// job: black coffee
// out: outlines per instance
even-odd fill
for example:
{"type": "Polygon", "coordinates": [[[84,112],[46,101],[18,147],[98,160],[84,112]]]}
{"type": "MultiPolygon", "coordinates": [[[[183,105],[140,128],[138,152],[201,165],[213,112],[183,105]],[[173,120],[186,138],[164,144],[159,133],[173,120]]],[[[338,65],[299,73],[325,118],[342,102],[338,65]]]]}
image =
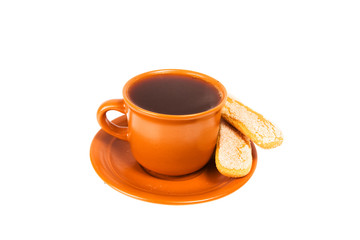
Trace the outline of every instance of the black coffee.
{"type": "Polygon", "coordinates": [[[153,76],[132,85],[129,90],[129,96],[132,102],[142,108],[153,112],[172,115],[182,115],[198,113],[208,110],[218,105],[221,99],[220,93],[215,87],[208,83],[199,79],[188,76],[168,75],[160,75],[156,76],[153,76]]]}

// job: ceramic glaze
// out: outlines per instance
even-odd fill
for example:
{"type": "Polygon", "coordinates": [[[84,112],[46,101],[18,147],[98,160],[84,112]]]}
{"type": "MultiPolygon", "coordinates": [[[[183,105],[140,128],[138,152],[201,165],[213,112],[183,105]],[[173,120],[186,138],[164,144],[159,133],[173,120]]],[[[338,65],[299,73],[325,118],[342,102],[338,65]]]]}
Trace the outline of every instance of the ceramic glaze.
{"type": "Polygon", "coordinates": [[[129,142],[132,153],[138,163],[149,170],[160,174],[172,176],[178,176],[188,174],[197,171],[207,164],[214,150],[218,134],[221,116],[221,110],[225,103],[227,95],[225,88],[220,82],[204,74],[186,70],[170,69],[157,70],[141,74],[129,80],[125,85],[123,89],[123,95],[124,99],[116,99],[107,101],[100,106],[97,115],[98,121],[103,130],[112,135],[118,138],[129,142]],[[178,115],[172,115],[153,112],[140,107],[133,102],[129,95],[129,91],[132,87],[145,81],[160,76],[164,76],[169,77],[173,76],[187,78],[198,79],[210,85],[220,96],[217,105],[207,110],[192,114],[178,115]],[[127,115],[128,127],[119,126],[110,122],[106,117],[106,112],[110,110],[117,110],[127,115]]]}
{"type": "MultiPolygon", "coordinates": [[[[225,196],[241,188],[251,177],[256,169],[257,161],[256,147],[252,143],[252,168],[247,176],[240,178],[230,178],[220,174],[216,168],[214,159],[213,158],[201,169],[193,173],[184,176],[174,177],[165,176],[150,173],[138,164],[131,152],[129,143],[118,139],[110,135],[101,129],[93,139],[90,151],[90,156],[92,164],[96,172],[104,182],[114,189],[124,194],[137,199],[149,202],[175,205],[192,204],[205,202],[217,199],[225,196]]],[[[126,127],[128,123],[124,115],[113,122],[115,125],[126,127]]]]}

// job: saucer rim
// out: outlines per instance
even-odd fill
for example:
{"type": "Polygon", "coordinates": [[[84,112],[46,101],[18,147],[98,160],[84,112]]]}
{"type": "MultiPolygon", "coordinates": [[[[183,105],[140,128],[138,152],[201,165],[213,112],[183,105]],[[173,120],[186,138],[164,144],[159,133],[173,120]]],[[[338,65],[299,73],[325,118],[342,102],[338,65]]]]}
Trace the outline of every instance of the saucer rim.
{"type": "MultiPolygon", "coordinates": [[[[247,183],[254,173],[257,166],[257,152],[254,144],[251,141],[253,160],[251,170],[246,176],[239,178],[233,178],[228,182],[218,188],[197,194],[181,195],[166,195],[148,192],[149,191],[142,191],[141,189],[127,181],[114,181],[105,176],[99,166],[95,164],[95,162],[99,163],[100,162],[95,160],[94,151],[95,139],[102,137],[111,137],[110,143],[117,139],[110,135],[101,129],[100,129],[93,138],[90,148],[90,158],[92,166],[99,177],[109,186],[115,190],[125,195],[142,201],[160,204],[173,205],[183,205],[194,204],[212,201],[226,196],[234,192],[247,183]]],[[[125,115],[112,120],[118,124],[126,120],[125,115]]],[[[121,178],[117,172],[112,169],[111,172],[121,178]]],[[[207,168],[210,164],[206,164],[203,168],[207,168]]]]}

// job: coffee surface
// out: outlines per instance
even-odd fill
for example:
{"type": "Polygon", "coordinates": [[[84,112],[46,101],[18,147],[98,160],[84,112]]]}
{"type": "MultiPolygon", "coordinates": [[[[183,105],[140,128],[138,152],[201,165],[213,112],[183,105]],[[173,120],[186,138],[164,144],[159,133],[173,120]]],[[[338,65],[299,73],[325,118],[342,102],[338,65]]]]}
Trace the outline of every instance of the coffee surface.
{"type": "Polygon", "coordinates": [[[220,93],[217,88],[202,80],[187,76],[160,75],[158,76],[153,76],[133,84],[129,89],[129,96],[132,102],[138,106],[149,111],[159,113],[173,115],[182,115],[198,113],[208,110],[218,105],[221,99],[220,93]]]}

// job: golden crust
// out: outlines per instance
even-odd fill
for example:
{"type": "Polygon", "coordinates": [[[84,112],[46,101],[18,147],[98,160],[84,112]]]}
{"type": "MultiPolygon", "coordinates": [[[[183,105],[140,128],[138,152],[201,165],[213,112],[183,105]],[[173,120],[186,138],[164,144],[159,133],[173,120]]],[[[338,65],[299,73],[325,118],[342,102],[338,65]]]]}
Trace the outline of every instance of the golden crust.
{"type": "Polygon", "coordinates": [[[242,177],[246,175],[250,172],[252,164],[252,158],[250,140],[240,132],[227,123],[226,121],[222,120],[220,126],[219,136],[218,137],[215,155],[215,160],[216,166],[219,172],[224,175],[230,177],[242,177]]]}
{"type": "Polygon", "coordinates": [[[252,141],[259,146],[266,149],[274,148],[281,145],[283,141],[283,135],[280,129],[273,124],[269,121],[265,119],[262,115],[254,111],[248,107],[244,105],[238,101],[228,97],[225,105],[222,111],[222,117],[233,126],[246,136],[252,141]]]}

